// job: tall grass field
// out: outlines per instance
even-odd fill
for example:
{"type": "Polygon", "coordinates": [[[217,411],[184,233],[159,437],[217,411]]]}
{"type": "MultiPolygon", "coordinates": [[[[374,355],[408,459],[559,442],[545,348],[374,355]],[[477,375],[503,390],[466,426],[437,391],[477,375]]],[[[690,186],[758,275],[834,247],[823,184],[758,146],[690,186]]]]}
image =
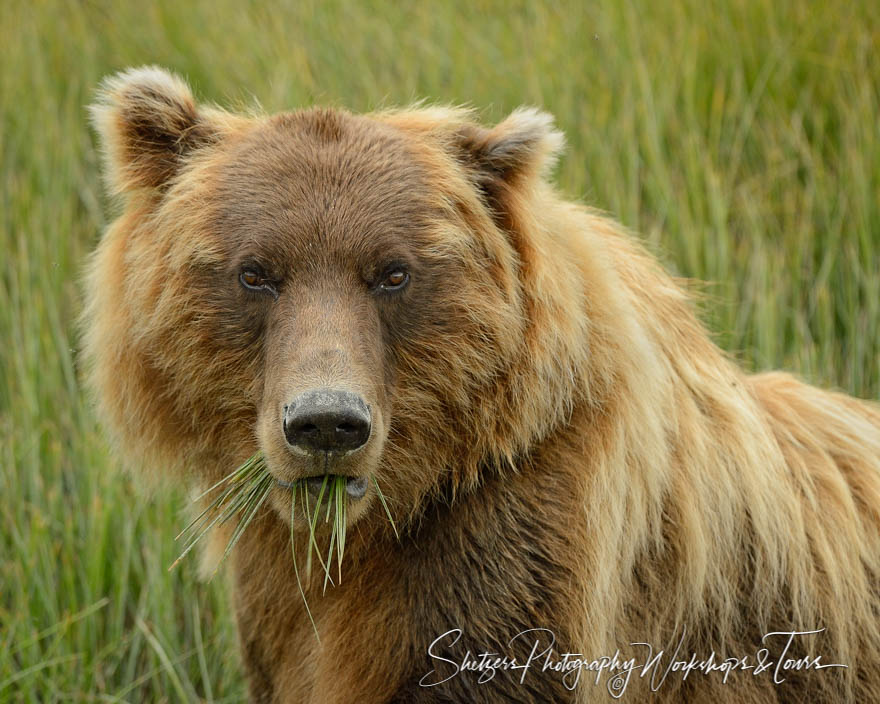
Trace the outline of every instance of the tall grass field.
{"type": "Polygon", "coordinates": [[[561,0],[557,2],[250,2],[245,0],[48,2],[0,1],[0,493],[0,702],[240,702],[246,698],[230,601],[223,573],[209,583],[198,582],[194,558],[167,572],[181,548],[173,538],[187,522],[187,495],[179,486],[152,486],[118,470],[82,389],[76,320],[82,303],[81,274],[84,260],[119,207],[103,193],[95,141],[85,110],[101,77],[126,67],[156,62],[187,77],[199,98],[233,108],[261,107],[268,112],[323,103],[361,111],[424,100],[475,106],[489,123],[524,103],[553,112],[569,143],[555,176],[564,193],[607,211],[641,236],[675,274],[699,280],[701,314],[719,342],[750,369],[787,368],[818,384],[877,399],[880,389],[880,4],[873,0],[816,3],[757,0],[658,2],[561,0]]]}

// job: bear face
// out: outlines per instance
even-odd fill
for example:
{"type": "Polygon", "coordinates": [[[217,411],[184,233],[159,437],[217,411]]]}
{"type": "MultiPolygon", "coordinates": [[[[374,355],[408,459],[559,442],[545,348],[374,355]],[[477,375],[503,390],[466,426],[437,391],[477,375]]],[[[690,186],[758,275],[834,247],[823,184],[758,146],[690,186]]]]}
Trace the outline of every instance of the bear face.
{"type": "MultiPolygon", "coordinates": [[[[250,374],[259,379],[253,399],[255,435],[273,474],[284,487],[304,477],[346,476],[354,499],[371,488],[389,431],[399,351],[409,340],[434,334],[445,312],[428,304],[437,294],[438,266],[426,255],[432,243],[423,177],[392,130],[340,113],[316,111],[278,118],[253,127],[219,158],[210,176],[210,197],[200,202],[219,257],[199,270],[212,294],[209,339],[224,340],[239,354],[253,354],[258,365],[241,380],[242,389],[253,383],[250,374]]],[[[273,498],[288,515],[290,492],[280,491],[273,498]]],[[[350,515],[355,521],[366,501],[355,500],[350,515]]],[[[190,200],[178,207],[199,207],[190,200]]]]}
{"type": "MultiPolygon", "coordinates": [[[[545,114],[521,110],[492,131],[472,124],[464,112],[438,109],[360,117],[336,110],[307,110],[264,118],[245,118],[196,105],[184,83],[159,69],[140,69],[108,81],[93,114],[105,143],[110,188],[124,196],[128,210],[102,241],[91,267],[89,314],[94,323],[86,340],[100,402],[126,447],[152,462],[223,474],[259,448],[281,489],[304,477],[346,476],[353,500],[352,522],[371,504],[373,478],[386,487],[405,514],[452,471],[454,483],[474,481],[480,465],[507,462],[571,403],[563,391],[525,414],[509,409],[536,402],[519,396],[541,364],[574,365],[542,342],[540,354],[523,346],[532,309],[521,280],[528,242],[512,239],[515,194],[537,188],[561,141],[545,114]]],[[[279,490],[271,499],[282,515],[289,516],[290,493],[279,490]]]]}

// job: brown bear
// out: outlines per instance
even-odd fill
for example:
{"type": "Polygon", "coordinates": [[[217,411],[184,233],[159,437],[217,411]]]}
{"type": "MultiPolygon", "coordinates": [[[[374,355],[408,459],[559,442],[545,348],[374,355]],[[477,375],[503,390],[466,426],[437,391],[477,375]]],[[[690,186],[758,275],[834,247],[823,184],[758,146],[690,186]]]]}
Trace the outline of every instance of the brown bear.
{"type": "MultiPolygon", "coordinates": [[[[230,555],[242,654],[253,702],[580,702],[613,700],[727,702],[880,701],[880,409],[868,402],[811,387],[784,373],[747,375],[710,340],[682,286],[614,222],[557,194],[547,175],[564,141],[546,114],[524,108],[486,129],[468,111],[432,107],[358,115],[335,109],[308,109],[268,116],[232,114],[196,103],[183,81],[157,68],[141,68],[108,79],[92,112],[105,149],[108,188],[123,197],[124,210],[105,233],[88,267],[84,348],[99,410],[125,457],[138,467],[169,468],[192,486],[209,485],[260,450],[278,486],[230,555]],[[346,481],[349,533],[342,580],[323,591],[320,569],[303,584],[320,639],[313,632],[291,566],[290,483],[328,476],[346,481]],[[382,487],[399,536],[392,530],[370,481],[382,487]]],[[[294,525],[295,543],[308,533],[294,525]]]]}

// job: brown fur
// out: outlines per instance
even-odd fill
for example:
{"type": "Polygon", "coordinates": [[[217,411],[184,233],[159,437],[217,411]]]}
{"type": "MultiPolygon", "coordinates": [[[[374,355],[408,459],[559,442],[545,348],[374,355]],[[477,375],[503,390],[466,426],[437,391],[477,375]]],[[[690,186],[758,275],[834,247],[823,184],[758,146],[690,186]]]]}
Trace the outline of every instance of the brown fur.
{"type": "MultiPolygon", "coordinates": [[[[850,667],[790,673],[777,685],[769,673],[671,675],[652,696],[660,702],[880,701],[880,410],[870,403],[813,388],[782,373],[747,376],[715,346],[695,316],[687,293],[629,236],[608,219],[559,197],[545,177],[562,143],[546,115],[523,109],[489,130],[460,110],[425,108],[360,116],[333,110],[309,110],[269,117],[241,117],[196,105],[183,82],[157,69],[140,69],[109,80],[93,114],[106,148],[109,188],[124,195],[125,210],[105,234],[88,270],[85,349],[100,411],[133,464],[180,470],[196,485],[216,480],[260,448],[276,476],[293,480],[315,470],[286,449],[279,430],[279,408],[292,393],[338,383],[363,395],[374,409],[374,438],[333,471],[377,477],[403,535],[397,542],[372,491],[353,509],[342,582],[322,595],[317,581],[306,589],[322,640],[315,640],[293,577],[287,523],[289,496],[281,490],[235,549],[233,571],[243,656],[255,701],[313,702],[606,701],[609,692],[585,670],[574,692],[554,673],[500,671],[485,685],[469,672],[427,689],[418,680],[442,664],[428,657],[428,644],[453,627],[464,633],[447,658],[488,651],[527,656],[506,641],[528,627],[553,629],[560,652],[644,654],[632,641],[672,648],[684,632],[683,655],[753,656],[767,631],[827,629],[791,649],[850,667]],[[278,285],[276,297],[245,294],[235,276],[248,256],[267,262],[278,285]],[[408,267],[413,281],[398,297],[378,297],[370,286],[389,256],[408,267]]],[[[635,672],[623,698],[641,702],[651,692],[635,672]]]]}

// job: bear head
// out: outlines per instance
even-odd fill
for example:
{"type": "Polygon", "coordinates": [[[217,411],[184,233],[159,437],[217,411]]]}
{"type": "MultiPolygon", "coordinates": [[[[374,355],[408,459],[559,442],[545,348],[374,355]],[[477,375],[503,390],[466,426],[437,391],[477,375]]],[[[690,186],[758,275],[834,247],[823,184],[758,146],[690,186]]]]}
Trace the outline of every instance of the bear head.
{"type": "MultiPolygon", "coordinates": [[[[102,141],[108,189],[122,199],[124,210],[104,236],[88,269],[85,348],[98,405],[123,454],[138,463],[183,469],[204,483],[218,478],[259,449],[281,488],[303,478],[347,477],[353,522],[369,509],[375,479],[404,521],[427,494],[476,486],[483,471],[502,471],[570,410],[583,362],[584,321],[559,304],[582,296],[580,279],[542,255],[556,244],[545,223],[535,220],[536,204],[553,198],[545,177],[563,141],[547,114],[521,108],[492,129],[478,125],[467,110],[432,107],[358,115],[335,109],[306,109],[269,116],[239,115],[196,103],[184,82],[159,68],[141,68],[108,79],[91,113],[102,141]]],[[[281,515],[288,516],[289,492],[280,491],[271,499],[281,515]]]]}

